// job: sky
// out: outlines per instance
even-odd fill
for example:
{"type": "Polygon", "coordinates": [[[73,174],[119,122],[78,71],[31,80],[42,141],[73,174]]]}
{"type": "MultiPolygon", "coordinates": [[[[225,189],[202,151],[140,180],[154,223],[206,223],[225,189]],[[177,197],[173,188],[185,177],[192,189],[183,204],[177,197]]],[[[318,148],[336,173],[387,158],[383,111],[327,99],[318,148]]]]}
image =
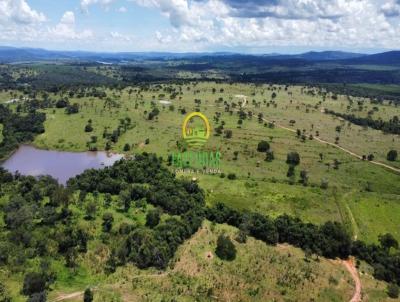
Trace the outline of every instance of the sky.
{"type": "Polygon", "coordinates": [[[136,52],[148,51],[191,52],[206,52],[225,51],[249,53],[298,53],[313,50],[338,50],[371,53],[388,50],[400,49],[400,0],[0,0],[0,45],[5,46],[44,48],[55,50],[82,50],[104,52],[119,52],[123,51],[136,52]]]}

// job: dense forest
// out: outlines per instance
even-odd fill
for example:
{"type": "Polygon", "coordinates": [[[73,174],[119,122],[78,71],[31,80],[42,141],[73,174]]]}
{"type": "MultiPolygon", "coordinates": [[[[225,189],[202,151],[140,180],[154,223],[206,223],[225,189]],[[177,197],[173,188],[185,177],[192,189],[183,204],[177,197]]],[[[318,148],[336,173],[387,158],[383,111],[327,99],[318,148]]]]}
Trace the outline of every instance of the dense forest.
{"type": "Polygon", "coordinates": [[[37,134],[43,133],[45,130],[43,124],[46,118],[45,113],[40,113],[32,110],[24,114],[19,113],[15,113],[3,105],[0,105],[0,122],[3,126],[3,140],[0,144],[0,159],[3,159],[18,148],[19,144],[31,142],[37,134]]]}

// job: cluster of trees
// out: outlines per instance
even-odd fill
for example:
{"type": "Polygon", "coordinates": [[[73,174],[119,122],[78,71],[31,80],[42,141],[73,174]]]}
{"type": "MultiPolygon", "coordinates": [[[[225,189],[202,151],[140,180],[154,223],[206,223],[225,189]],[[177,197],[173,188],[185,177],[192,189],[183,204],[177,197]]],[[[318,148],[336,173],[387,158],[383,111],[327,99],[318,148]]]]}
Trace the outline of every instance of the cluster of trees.
{"type": "Polygon", "coordinates": [[[325,109],[325,113],[340,117],[348,121],[361,126],[368,127],[385,132],[385,133],[400,134],[400,120],[396,115],[388,121],[383,121],[382,119],[374,120],[371,116],[365,117],[358,117],[353,114],[349,114],[334,112],[336,111],[325,109]]]}
{"type": "Polygon", "coordinates": [[[1,168],[0,171],[1,195],[7,194],[9,198],[2,208],[2,212],[4,216],[4,227],[0,228],[0,266],[7,266],[13,273],[20,273],[29,272],[25,275],[22,293],[30,297],[30,301],[45,301],[46,291],[51,284],[55,281],[56,275],[49,264],[48,259],[55,257],[63,259],[67,267],[75,267],[78,252],[86,252],[89,236],[87,232],[72,221],[74,215],[69,208],[71,197],[71,192],[58,184],[53,178],[46,176],[37,179],[30,176],[13,175],[1,168]],[[29,264],[34,259],[40,259],[39,271],[30,271],[29,264]]]}
{"type": "Polygon", "coordinates": [[[151,154],[136,155],[135,160],[121,160],[117,162],[112,166],[100,170],[92,169],[87,170],[81,174],[69,180],[67,185],[72,189],[87,192],[92,192],[109,193],[113,195],[126,195],[128,200],[138,200],[144,198],[150,203],[161,208],[169,214],[178,215],[185,213],[195,208],[204,206],[204,193],[195,182],[186,180],[176,179],[172,173],[162,165],[161,159],[151,154]]]}
{"type": "MultiPolygon", "coordinates": [[[[335,222],[328,222],[320,226],[303,222],[299,219],[284,215],[273,219],[258,213],[233,210],[222,204],[209,208],[205,207],[204,193],[195,182],[178,178],[162,165],[162,159],[150,154],[143,153],[130,160],[122,160],[109,167],[99,170],[88,170],[69,180],[66,189],[50,177],[34,178],[11,174],[0,168],[0,194],[8,194],[9,198],[2,209],[4,216],[4,228],[0,228],[0,267],[6,265],[14,271],[26,272],[22,292],[34,301],[45,301],[47,290],[56,277],[44,260],[61,257],[68,268],[78,267],[78,254],[87,252],[88,242],[95,238],[80,224],[75,222],[81,217],[79,212],[70,210],[70,204],[83,202],[88,192],[95,196],[104,193],[104,205],[94,205],[107,208],[117,199],[123,211],[128,211],[133,204],[138,206],[149,203],[156,208],[147,212],[145,225],[123,223],[114,227],[114,217],[110,211],[102,212],[101,241],[109,246],[111,252],[104,270],[108,272],[114,272],[117,266],[131,262],[141,268],[154,267],[162,269],[166,267],[179,246],[196,232],[205,218],[217,223],[227,223],[240,229],[240,240],[245,241],[248,234],[269,244],[288,243],[301,248],[307,252],[331,258],[345,258],[352,254],[370,263],[375,269],[375,277],[393,283],[400,284],[400,255],[397,241],[388,234],[380,237],[380,245],[370,245],[360,241],[353,242],[342,225],[335,222]],[[40,269],[33,272],[29,267],[29,259],[41,259],[40,269]],[[168,218],[160,219],[161,213],[170,214],[168,218]],[[79,192],[78,200],[72,197],[75,192],[79,192]]],[[[221,259],[234,260],[236,256],[235,247],[227,236],[219,236],[216,253],[221,259]]],[[[96,219],[97,212],[87,203],[86,219],[96,219]]],[[[297,156],[290,156],[290,162],[298,162],[297,156]]]]}
{"type": "Polygon", "coordinates": [[[226,223],[239,228],[243,232],[252,236],[269,244],[288,243],[301,248],[308,253],[312,253],[329,258],[338,258],[346,259],[349,255],[353,255],[373,266],[375,278],[400,285],[400,254],[398,242],[391,234],[386,234],[380,237],[380,245],[374,244],[367,244],[361,241],[352,241],[350,236],[342,224],[329,221],[320,226],[314,224],[302,222],[299,218],[295,218],[287,215],[281,215],[274,219],[260,214],[246,211],[240,212],[230,208],[220,203],[206,210],[206,218],[217,223],[226,223]]]}
{"type": "MultiPolygon", "coordinates": [[[[134,126],[132,122],[131,118],[127,117],[125,119],[121,119],[119,120],[119,124],[116,129],[110,132],[108,132],[108,127],[104,128],[103,134],[103,138],[107,139],[105,150],[108,150],[107,151],[111,149],[113,142],[114,144],[118,142],[120,136],[125,133],[128,129],[132,129],[134,126]]],[[[128,151],[130,150],[126,150],[124,151],[128,151]]]]}
{"type": "Polygon", "coordinates": [[[3,126],[3,140],[0,144],[0,158],[3,158],[13,151],[22,143],[27,143],[32,141],[36,135],[44,132],[44,122],[46,118],[45,113],[39,113],[34,110],[25,114],[19,113],[14,113],[8,108],[3,105],[0,105],[0,122],[3,126]]]}
{"type": "MultiPolygon", "coordinates": [[[[165,268],[179,246],[199,228],[203,219],[204,193],[195,182],[175,179],[174,175],[161,165],[161,160],[154,155],[144,154],[138,156],[133,160],[122,160],[102,170],[88,170],[68,182],[68,187],[73,190],[78,189],[82,192],[95,192],[106,193],[119,196],[123,210],[128,211],[132,204],[143,200],[160,208],[167,213],[174,215],[181,215],[180,219],[173,217],[160,223],[160,209],[149,211],[146,217],[146,225],[126,231],[122,231],[109,259],[108,264],[108,271],[112,272],[118,266],[131,261],[141,268],[152,266],[159,268],[165,268]]],[[[113,219],[106,214],[103,218],[103,229],[109,230],[113,219]]]]}

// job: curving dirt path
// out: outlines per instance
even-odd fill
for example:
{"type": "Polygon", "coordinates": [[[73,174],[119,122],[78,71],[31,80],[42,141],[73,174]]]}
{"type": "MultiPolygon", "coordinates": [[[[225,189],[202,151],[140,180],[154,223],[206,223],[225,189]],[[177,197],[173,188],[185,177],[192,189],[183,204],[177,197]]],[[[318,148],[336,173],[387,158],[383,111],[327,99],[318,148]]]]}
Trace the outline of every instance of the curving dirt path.
{"type": "Polygon", "coordinates": [[[343,260],[342,262],[351,275],[354,281],[355,285],[355,291],[351,300],[349,301],[352,302],[361,302],[361,281],[358,274],[357,270],[354,263],[354,258],[351,258],[347,260],[343,260]]]}
{"type": "Polygon", "coordinates": [[[62,294],[58,296],[58,297],[51,301],[52,302],[58,302],[66,300],[68,300],[81,297],[84,293],[84,291],[77,291],[79,292],[75,292],[68,294],[62,294]]]}
{"type": "MultiPolygon", "coordinates": [[[[57,297],[50,301],[51,302],[59,302],[68,300],[76,298],[83,297],[84,293],[84,291],[77,291],[67,294],[61,294],[57,297]]],[[[169,272],[160,272],[162,273],[143,275],[137,275],[132,277],[132,279],[147,278],[163,277],[168,275],[171,273],[169,272]]],[[[92,292],[93,291],[101,291],[106,289],[104,289],[98,288],[98,286],[91,287],[92,292]]],[[[111,286],[109,287],[115,287],[115,285],[111,286]]]]}
{"type": "MultiPolygon", "coordinates": [[[[314,137],[314,140],[318,141],[318,142],[332,146],[341,150],[347,153],[352,156],[362,160],[362,156],[353,152],[354,151],[349,150],[334,143],[330,142],[327,141],[317,137],[314,137]]],[[[384,167],[398,173],[400,173],[400,169],[391,166],[380,162],[374,161],[367,161],[370,163],[384,167]]],[[[284,129],[294,133],[296,133],[296,131],[295,130],[276,123],[273,124],[279,128],[284,129]]],[[[263,121],[270,123],[272,123],[273,122],[268,120],[264,118],[263,117],[263,121]]]]}

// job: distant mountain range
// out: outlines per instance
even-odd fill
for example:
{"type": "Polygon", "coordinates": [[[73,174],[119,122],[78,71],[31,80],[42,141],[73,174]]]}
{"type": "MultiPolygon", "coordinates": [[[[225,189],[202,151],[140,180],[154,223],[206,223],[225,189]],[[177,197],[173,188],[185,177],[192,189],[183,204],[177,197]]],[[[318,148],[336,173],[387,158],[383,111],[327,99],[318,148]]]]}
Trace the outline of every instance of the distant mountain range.
{"type": "Polygon", "coordinates": [[[268,60],[284,61],[293,60],[309,62],[317,62],[336,61],[342,64],[355,64],[400,65],[400,51],[392,51],[371,55],[356,53],[337,51],[327,51],[317,52],[313,51],[300,54],[289,55],[283,54],[273,54],[253,55],[227,52],[201,53],[194,53],[150,52],[122,52],[116,53],[98,52],[76,51],[54,51],[42,49],[30,48],[17,48],[0,46],[0,62],[7,63],[27,62],[36,61],[83,61],[88,62],[119,63],[129,61],[156,60],[177,60],[188,59],[213,58],[217,59],[222,57],[226,59],[233,58],[236,60],[241,58],[246,59],[253,59],[262,58],[263,61],[268,60]]]}

